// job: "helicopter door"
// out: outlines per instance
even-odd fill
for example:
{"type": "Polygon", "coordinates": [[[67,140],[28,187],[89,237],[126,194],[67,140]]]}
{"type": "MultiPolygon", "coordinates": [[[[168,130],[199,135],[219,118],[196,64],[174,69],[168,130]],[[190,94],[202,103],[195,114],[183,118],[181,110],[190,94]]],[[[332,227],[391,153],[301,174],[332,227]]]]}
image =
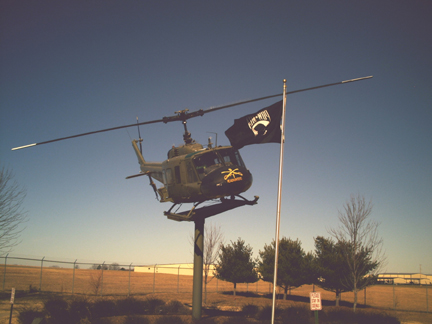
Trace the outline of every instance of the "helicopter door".
{"type": "Polygon", "coordinates": [[[186,181],[185,173],[183,170],[183,163],[178,164],[180,165],[175,165],[173,169],[167,169],[169,170],[173,170],[169,173],[171,173],[171,182],[168,183],[168,189],[170,197],[171,198],[176,202],[183,200],[189,196],[189,193],[186,186],[184,185],[186,181]]]}

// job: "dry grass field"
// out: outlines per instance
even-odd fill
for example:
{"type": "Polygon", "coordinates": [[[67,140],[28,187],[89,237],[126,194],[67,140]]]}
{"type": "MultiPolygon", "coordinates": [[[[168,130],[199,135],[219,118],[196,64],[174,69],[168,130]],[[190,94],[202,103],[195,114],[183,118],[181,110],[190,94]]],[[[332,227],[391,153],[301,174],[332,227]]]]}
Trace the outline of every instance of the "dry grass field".
{"type": "MultiPolygon", "coordinates": [[[[168,300],[177,300],[187,304],[191,304],[192,296],[192,277],[155,273],[138,273],[126,271],[105,271],[82,269],[76,269],[74,274],[72,269],[52,268],[43,268],[42,275],[40,267],[7,266],[5,275],[4,268],[0,268],[0,279],[4,284],[4,292],[0,301],[0,323],[8,323],[10,308],[10,292],[13,287],[17,290],[15,302],[15,310],[24,305],[41,305],[41,300],[53,293],[72,294],[72,288],[74,294],[91,298],[96,295],[111,298],[125,297],[129,294],[141,298],[150,296],[168,300]],[[41,293],[37,291],[41,285],[41,293]]],[[[367,310],[384,311],[399,318],[404,323],[432,323],[432,301],[429,301],[429,313],[427,313],[427,299],[432,299],[432,296],[426,296],[432,289],[418,286],[392,286],[378,285],[367,288],[366,293],[362,291],[358,294],[360,307],[364,304],[366,296],[367,310]]],[[[206,306],[239,309],[244,305],[251,304],[260,306],[271,305],[271,284],[261,281],[251,285],[241,284],[237,285],[237,297],[231,296],[232,284],[214,279],[207,286],[208,293],[206,306]]],[[[291,291],[287,300],[277,300],[278,306],[283,307],[298,303],[309,304],[309,293],[314,289],[309,284],[291,291]]],[[[334,294],[316,287],[316,291],[320,291],[323,302],[323,307],[334,307],[334,294]]],[[[341,306],[350,307],[353,300],[353,293],[343,293],[341,306]]]]}

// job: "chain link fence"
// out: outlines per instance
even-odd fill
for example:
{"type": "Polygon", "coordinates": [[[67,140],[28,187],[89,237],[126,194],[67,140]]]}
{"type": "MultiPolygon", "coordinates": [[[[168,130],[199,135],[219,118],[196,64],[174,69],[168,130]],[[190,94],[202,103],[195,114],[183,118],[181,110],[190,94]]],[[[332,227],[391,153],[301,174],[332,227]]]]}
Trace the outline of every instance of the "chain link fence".
{"type": "MultiPolygon", "coordinates": [[[[133,263],[127,264],[110,264],[100,263],[57,261],[53,260],[12,257],[0,257],[4,262],[0,269],[0,277],[2,281],[2,291],[9,292],[13,287],[18,291],[107,296],[123,296],[140,295],[156,293],[185,293],[192,294],[193,284],[193,277],[190,265],[141,265],[140,268],[145,267],[145,272],[135,272],[133,263]]],[[[383,284],[369,287],[358,293],[358,302],[360,307],[367,306],[385,309],[430,312],[429,291],[432,287],[416,285],[387,285],[383,284]]],[[[335,297],[334,293],[309,285],[304,285],[289,292],[288,299],[309,302],[309,294],[312,290],[321,292],[321,297],[326,305],[334,305],[335,297]]],[[[271,297],[273,284],[260,280],[252,284],[237,284],[237,290],[238,295],[271,297]]],[[[209,293],[217,293],[232,294],[233,284],[213,278],[211,270],[207,282],[202,288],[209,293]]],[[[341,303],[348,305],[354,301],[353,293],[343,293],[341,303]]]]}

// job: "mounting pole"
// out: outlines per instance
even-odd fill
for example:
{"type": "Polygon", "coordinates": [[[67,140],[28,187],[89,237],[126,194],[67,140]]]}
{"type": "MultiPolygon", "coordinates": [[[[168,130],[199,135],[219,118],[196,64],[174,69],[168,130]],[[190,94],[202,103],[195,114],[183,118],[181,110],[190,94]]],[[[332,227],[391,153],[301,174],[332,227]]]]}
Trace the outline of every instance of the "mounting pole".
{"type": "Polygon", "coordinates": [[[273,289],[272,310],[271,323],[274,324],[275,314],[276,299],[277,279],[278,262],[279,248],[280,219],[281,207],[282,181],[283,171],[283,163],[285,134],[285,125],[286,103],[286,81],[284,78],[283,83],[283,104],[282,115],[281,136],[280,153],[279,172],[278,191],[276,223],[275,244],[275,253],[274,274],[273,289]]]}
{"type": "Polygon", "coordinates": [[[204,228],[205,218],[199,218],[194,221],[195,225],[194,250],[194,258],[193,281],[193,288],[192,311],[192,318],[196,320],[201,319],[202,301],[203,270],[203,262],[204,240],[204,228]]]}

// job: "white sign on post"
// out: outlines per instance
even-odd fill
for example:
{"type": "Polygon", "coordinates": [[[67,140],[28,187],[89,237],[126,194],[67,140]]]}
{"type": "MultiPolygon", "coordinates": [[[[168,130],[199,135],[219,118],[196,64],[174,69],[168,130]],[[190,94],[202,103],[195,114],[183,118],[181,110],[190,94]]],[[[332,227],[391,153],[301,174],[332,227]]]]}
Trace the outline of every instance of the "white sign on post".
{"type": "Polygon", "coordinates": [[[12,288],[11,294],[11,298],[10,303],[13,304],[14,304],[15,294],[15,288],[12,288]]]}
{"type": "Polygon", "coordinates": [[[315,311],[322,310],[322,306],[320,292],[310,292],[310,307],[311,311],[315,311]]]}

